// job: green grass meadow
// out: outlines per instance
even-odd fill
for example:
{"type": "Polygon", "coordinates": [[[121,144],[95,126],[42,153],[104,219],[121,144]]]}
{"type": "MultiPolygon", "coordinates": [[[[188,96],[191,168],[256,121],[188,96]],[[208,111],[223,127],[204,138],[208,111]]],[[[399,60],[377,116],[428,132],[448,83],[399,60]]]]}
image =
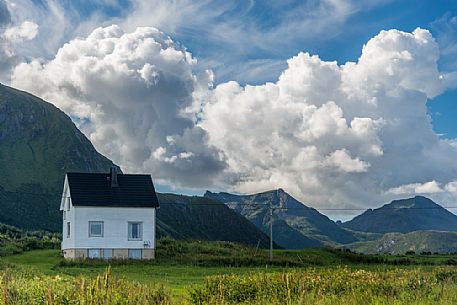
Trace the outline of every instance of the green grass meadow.
{"type": "Polygon", "coordinates": [[[175,241],[166,239],[158,243],[156,260],[147,262],[135,261],[65,261],[55,249],[36,250],[0,257],[0,304],[196,304],[457,304],[457,268],[454,263],[457,259],[456,255],[412,255],[390,256],[364,255],[331,249],[275,250],[272,263],[268,258],[268,251],[224,242],[175,241]]]}

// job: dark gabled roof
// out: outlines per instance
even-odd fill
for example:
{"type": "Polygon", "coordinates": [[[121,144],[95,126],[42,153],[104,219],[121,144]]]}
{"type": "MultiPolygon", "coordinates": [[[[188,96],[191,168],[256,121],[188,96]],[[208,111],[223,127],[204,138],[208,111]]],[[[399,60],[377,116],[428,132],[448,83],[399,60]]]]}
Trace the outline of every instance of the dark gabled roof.
{"type": "Polygon", "coordinates": [[[158,207],[159,203],[155,191],[151,176],[150,175],[128,174],[117,174],[118,187],[111,187],[111,175],[108,173],[67,173],[68,182],[73,206],[131,207],[158,207]]]}

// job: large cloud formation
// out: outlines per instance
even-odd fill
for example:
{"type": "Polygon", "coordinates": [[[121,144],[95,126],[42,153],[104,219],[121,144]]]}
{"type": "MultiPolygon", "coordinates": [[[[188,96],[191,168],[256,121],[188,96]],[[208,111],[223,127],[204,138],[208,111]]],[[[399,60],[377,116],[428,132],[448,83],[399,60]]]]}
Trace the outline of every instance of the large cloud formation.
{"type": "Polygon", "coordinates": [[[395,30],[383,31],[366,44],[358,61],[339,65],[335,62],[327,62],[307,53],[300,53],[287,61],[288,65],[276,82],[255,86],[243,86],[233,81],[211,88],[212,74],[196,75],[193,71],[196,61],[191,54],[154,28],[140,28],[126,34],[117,26],[96,29],[88,38],[72,40],[61,48],[54,59],[48,62],[36,60],[16,66],[12,85],[32,92],[54,103],[73,117],[99,150],[129,171],[150,171],[163,182],[188,187],[216,187],[248,193],[283,187],[305,202],[318,206],[377,206],[382,201],[412,193],[429,193],[437,196],[457,194],[457,165],[454,161],[457,151],[451,142],[441,140],[433,131],[425,103],[443,91],[443,80],[437,68],[438,48],[430,32],[420,29],[407,33],[395,30]]]}
{"type": "MultiPolygon", "coordinates": [[[[427,111],[426,102],[442,91],[442,80],[437,69],[438,47],[428,30],[417,29],[412,34],[395,30],[383,31],[366,44],[358,61],[339,65],[335,62],[326,62],[307,53],[301,53],[287,61],[288,67],[275,83],[269,83],[259,86],[241,86],[235,82],[221,84],[209,93],[206,101],[199,101],[203,106],[200,126],[209,133],[209,143],[225,153],[230,168],[239,178],[236,189],[242,192],[254,192],[281,186],[306,201],[325,206],[376,205],[395,196],[416,193],[400,191],[412,189],[401,185],[426,183],[437,180],[447,184],[457,177],[456,149],[435,134],[427,111]]],[[[438,193],[429,183],[427,187],[413,188],[419,192],[438,193]]]]}
{"type": "Polygon", "coordinates": [[[191,55],[155,28],[137,28],[133,33],[125,33],[116,25],[95,29],[86,39],[75,39],[63,46],[52,61],[43,64],[38,60],[16,66],[12,82],[13,86],[26,89],[52,102],[74,118],[100,151],[111,158],[129,172],[144,170],[151,171],[156,178],[188,186],[202,186],[210,184],[213,175],[223,169],[225,165],[220,154],[214,149],[207,145],[205,132],[199,127],[194,125],[193,117],[185,114],[184,110],[192,104],[194,94],[206,89],[211,78],[210,73],[197,77],[192,72],[192,67],[196,62],[191,55]]]}

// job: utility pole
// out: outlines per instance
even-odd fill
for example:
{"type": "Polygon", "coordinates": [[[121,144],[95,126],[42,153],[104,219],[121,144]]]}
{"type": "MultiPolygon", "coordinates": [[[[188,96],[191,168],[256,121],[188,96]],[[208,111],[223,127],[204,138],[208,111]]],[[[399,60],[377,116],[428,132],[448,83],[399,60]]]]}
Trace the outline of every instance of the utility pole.
{"type": "Polygon", "coordinates": [[[269,218],[270,228],[270,247],[269,256],[271,262],[273,259],[273,211],[272,206],[270,201],[269,209],[270,219],[269,218]]]}

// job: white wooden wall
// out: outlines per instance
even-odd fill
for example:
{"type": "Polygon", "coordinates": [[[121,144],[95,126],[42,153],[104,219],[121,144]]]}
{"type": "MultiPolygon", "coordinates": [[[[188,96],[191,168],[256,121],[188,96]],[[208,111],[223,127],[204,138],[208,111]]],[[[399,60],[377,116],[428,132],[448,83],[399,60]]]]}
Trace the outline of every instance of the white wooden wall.
{"type": "Polygon", "coordinates": [[[74,248],[144,248],[144,241],[150,241],[151,248],[155,248],[155,208],[133,208],[111,207],[73,207],[75,216],[75,223],[73,226],[75,232],[74,237],[75,241],[74,248]],[[128,240],[128,222],[142,222],[142,240],[128,240]],[[103,237],[89,237],[89,221],[104,221],[103,237]]]}

